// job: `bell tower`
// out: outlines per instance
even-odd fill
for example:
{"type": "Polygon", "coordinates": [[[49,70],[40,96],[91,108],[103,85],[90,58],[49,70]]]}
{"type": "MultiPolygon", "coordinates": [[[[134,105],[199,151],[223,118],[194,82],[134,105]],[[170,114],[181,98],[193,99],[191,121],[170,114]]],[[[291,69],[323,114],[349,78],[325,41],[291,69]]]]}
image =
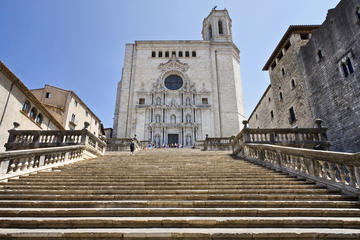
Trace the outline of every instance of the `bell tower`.
{"type": "Polygon", "coordinates": [[[213,8],[209,15],[203,20],[202,36],[204,41],[205,40],[219,42],[232,42],[232,21],[226,9],[222,10],[217,10],[213,8]]]}

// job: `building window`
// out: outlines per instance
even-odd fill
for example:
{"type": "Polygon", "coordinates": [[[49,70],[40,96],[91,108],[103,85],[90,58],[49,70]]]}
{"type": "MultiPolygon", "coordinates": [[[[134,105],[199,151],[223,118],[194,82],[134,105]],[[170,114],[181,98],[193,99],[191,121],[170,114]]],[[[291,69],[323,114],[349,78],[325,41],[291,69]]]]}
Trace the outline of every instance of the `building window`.
{"type": "Polygon", "coordinates": [[[279,59],[280,61],[283,56],[283,52],[281,50],[277,57],[278,61],[279,59]]]}
{"type": "Polygon", "coordinates": [[[37,114],[37,109],[33,107],[30,112],[30,118],[34,119],[34,121],[37,114]]]}
{"type": "Polygon", "coordinates": [[[356,11],[357,16],[360,21],[360,7],[358,7],[356,11]]]}
{"type": "Polygon", "coordinates": [[[159,51],[158,53],[158,57],[162,57],[162,51],[159,51]]]}
{"type": "Polygon", "coordinates": [[[95,126],[96,126],[98,122],[96,120],[95,122],[95,126]]]}
{"type": "Polygon", "coordinates": [[[320,61],[323,57],[322,52],[323,51],[319,50],[317,52],[318,61],[320,61]]]}
{"type": "Polygon", "coordinates": [[[30,109],[31,106],[29,101],[27,100],[26,100],[23,105],[22,110],[23,112],[28,113],[30,109]]]}
{"type": "Polygon", "coordinates": [[[156,105],[161,105],[161,98],[159,97],[157,97],[156,101],[156,105]]]}
{"type": "Polygon", "coordinates": [[[282,73],[283,77],[285,74],[285,70],[286,69],[282,68],[282,73]]]}
{"type": "Polygon", "coordinates": [[[172,51],[172,57],[176,57],[176,51],[172,51]]]}
{"type": "Polygon", "coordinates": [[[296,120],[295,111],[294,113],[294,109],[292,106],[289,110],[290,117],[289,120],[291,124],[295,122],[296,120]]]}
{"type": "Polygon", "coordinates": [[[167,50],[165,53],[165,57],[169,57],[169,52],[167,50]]]}
{"type": "Polygon", "coordinates": [[[170,121],[172,124],[176,124],[176,115],[173,114],[172,116],[171,114],[170,121]]]}
{"type": "Polygon", "coordinates": [[[139,105],[144,105],[145,103],[145,98],[140,98],[139,101],[139,105]]]}
{"type": "Polygon", "coordinates": [[[155,58],[156,56],[156,52],[154,51],[152,51],[152,57],[155,58]]]}
{"type": "Polygon", "coordinates": [[[38,114],[36,118],[35,122],[40,125],[42,122],[43,118],[42,114],[38,114]]]}
{"type": "Polygon", "coordinates": [[[196,51],[192,51],[192,57],[196,57],[196,51]]]}
{"type": "Polygon", "coordinates": [[[75,118],[76,118],[75,114],[72,114],[71,121],[71,122],[75,123],[75,118]]]}
{"type": "Polygon", "coordinates": [[[188,114],[186,116],[186,123],[190,123],[191,121],[191,116],[192,115],[188,114]]]}
{"type": "Polygon", "coordinates": [[[283,99],[283,95],[282,92],[280,92],[279,97],[280,97],[280,101],[284,100],[283,99]]]}
{"type": "Polygon", "coordinates": [[[271,102],[271,98],[269,96],[268,101],[271,102]]]}
{"type": "Polygon", "coordinates": [[[185,53],[185,57],[190,57],[189,52],[190,51],[186,51],[185,53]]]}
{"type": "Polygon", "coordinates": [[[296,86],[295,80],[293,78],[291,81],[291,86],[293,90],[296,86]]]}
{"type": "Polygon", "coordinates": [[[274,115],[273,111],[270,112],[271,118],[272,121],[274,119],[274,115]]]}
{"type": "Polygon", "coordinates": [[[46,92],[45,97],[46,98],[50,99],[49,98],[51,97],[51,93],[50,92],[46,92]]]}
{"type": "Polygon", "coordinates": [[[255,117],[257,121],[258,118],[258,115],[256,113],[255,117]]]}
{"type": "Polygon", "coordinates": [[[202,98],[202,104],[208,104],[208,98],[202,98]]]}
{"type": "Polygon", "coordinates": [[[349,72],[345,63],[342,63],[342,67],[343,71],[345,77],[348,77],[349,73],[349,72]]]}
{"type": "Polygon", "coordinates": [[[78,104],[77,100],[74,100],[74,104],[77,108],[78,104]]]}
{"type": "Polygon", "coordinates": [[[276,66],[276,62],[274,61],[271,66],[271,70],[273,70],[276,66]]]}
{"type": "Polygon", "coordinates": [[[341,66],[344,76],[344,77],[348,77],[350,74],[354,73],[354,70],[352,62],[350,58],[346,58],[348,59],[342,61],[341,66]]]}
{"type": "Polygon", "coordinates": [[[183,52],[181,51],[179,51],[178,54],[179,57],[183,57],[183,52]]]}
{"type": "Polygon", "coordinates": [[[354,71],[352,63],[349,57],[347,60],[347,66],[349,70],[349,72],[351,75],[354,71]]]}
{"type": "Polygon", "coordinates": [[[221,20],[218,21],[219,34],[223,34],[223,25],[221,20]]]}
{"type": "Polygon", "coordinates": [[[287,50],[290,48],[291,44],[290,40],[289,40],[284,47],[286,51],[287,50]]]}
{"type": "Polygon", "coordinates": [[[302,33],[304,34],[300,34],[300,36],[301,40],[305,40],[309,39],[309,34],[307,33],[302,33]]]}
{"type": "Polygon", "coordinates": [[[88,117],[89,113],[88,111],[85,111],[86,117],[88,117]]]}
{"type": "Polygon", "coordinates": [[[212,37],[212,28],[210,24],[208,29],[209,33],[209,38],[211,41],[212,37]]]}

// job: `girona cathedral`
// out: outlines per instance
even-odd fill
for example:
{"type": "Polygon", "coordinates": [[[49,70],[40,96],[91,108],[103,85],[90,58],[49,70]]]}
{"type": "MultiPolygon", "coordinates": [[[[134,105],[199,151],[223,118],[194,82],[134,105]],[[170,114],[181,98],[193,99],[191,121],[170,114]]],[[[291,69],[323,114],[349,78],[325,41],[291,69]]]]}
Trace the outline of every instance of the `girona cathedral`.
{"type": "Polygon", "coordinates": [[[170,144],[181,144],[185,146],[192,146],[196,141],[205,139],[206,135],[210,137],[228,137],[236,134],[241,130],[242,122],[245,118],[240,71],[240,61],[239,50],[232,40],[232,22],[227,10],[219,10],[213,9],[203,21],[202,30],[202,40],[170,40],[138,41],[126,45],[124,63],[121,80],[118,84],[113,132],[114,138],[131,138],[135,136],[139,141],[152,141],[155,145],[170,144]]]}

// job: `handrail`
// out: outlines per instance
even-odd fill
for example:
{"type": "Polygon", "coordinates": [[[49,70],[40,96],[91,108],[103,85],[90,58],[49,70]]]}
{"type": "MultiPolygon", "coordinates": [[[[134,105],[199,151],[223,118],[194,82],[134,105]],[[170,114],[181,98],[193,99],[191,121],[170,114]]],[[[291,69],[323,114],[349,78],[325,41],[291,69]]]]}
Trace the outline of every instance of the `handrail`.
{"type": "Polygon", "coordinates": [[[9,132],[9,136],[8,141],[5,145],[6,151],[16,150],[33,149],[42,148],[57,147],[79,145],[88,145],[95,149],[104,155],[106,143],[94,135],[86,129],[78,130],[18,130],[12,129],[7,132],[9,132]]]}
{"type": "Polygon", "coordinates": [[[235,137],[232,143],[233,152],[236,154],[241,150],[241,146],[246,143],[252,143],[269,144],[287,146],[305,148],[311,149],[328,150],[330,145],[327,138],[327,128],[321,128],[321,120],[317,118],[316,123],[318,127],[316,128],[286,128],[264,129],[255,129],[247,128],[247,121],[243,121],[244,127],[240,133],[235,137]]]}
{"type": "Polygon", "coordinates": [[[298,148],[261,144],[252,143],[248,144],[244,144],[243,149],[237,156],[244,158],[250,161],[273,169],[304,178],[322,185],[326,185],[330,188],[339,190],[346,194],[354,196],[359,196],[360,192],[360,153],[347,153],[298,148]]]}

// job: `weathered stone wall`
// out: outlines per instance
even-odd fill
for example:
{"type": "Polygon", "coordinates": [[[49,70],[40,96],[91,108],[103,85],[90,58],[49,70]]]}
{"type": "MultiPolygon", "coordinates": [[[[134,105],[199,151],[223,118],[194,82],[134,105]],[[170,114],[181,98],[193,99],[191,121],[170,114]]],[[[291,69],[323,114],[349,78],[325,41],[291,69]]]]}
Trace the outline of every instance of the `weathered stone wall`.
{"type": "Polygon", "coordinates": [[[306,44],[308,40],[302,40],[299,33],[295,33],[290,36],[289,40],[291,44],[290,48],[286,50],[282,48],[283,57],[277,61],[277,65],[273,70],[269,69],[269,72],[273,95],[273,98],[276,111],[276,126],[279,128],[300,127],[302,128],[313,127],[314,123],[311,113],[309,103],[307,97],[305,82],[302,73],[301,66],[298,61],[298,54],[300,47],[306,44]],[[291,122],[290,118],[290,111],[291,106],[294,109],[296,120],[291,122]]]}
{"type": "Polygon", "coordinates": [[[299,57],[303,62],[309,89],[309,96],[312,107],[314,117],[323,119],[328,129],[328,137],[332,144],[331,150],[351,152],[360,152],[360,132],[359,128],[360,124],[360,51],[360,19],[357,12],[360,6],[360,0],[342,0],[336,8],[329,10],[326,20],[319,29],[313,32],[312,38],[306,46],[301,49],[299,57]],[[351,61],[354,72],[346,77],[342,66],[343,61],[347,65],[348,58],[351,61]],[[321,51],[322,58],[319,57],[319,51],[321,51]]]}
{"type": "Polygon", "coordinates": [[[252,128],[276,128],[277,126],[277,116],[274,103],[272,90],[271,85],[269,85],[259,102],[255,109],[249,118],[249,127],[252,128]],[[272,111],[274,116],[272,119],[271,112],[272,111]]]}

